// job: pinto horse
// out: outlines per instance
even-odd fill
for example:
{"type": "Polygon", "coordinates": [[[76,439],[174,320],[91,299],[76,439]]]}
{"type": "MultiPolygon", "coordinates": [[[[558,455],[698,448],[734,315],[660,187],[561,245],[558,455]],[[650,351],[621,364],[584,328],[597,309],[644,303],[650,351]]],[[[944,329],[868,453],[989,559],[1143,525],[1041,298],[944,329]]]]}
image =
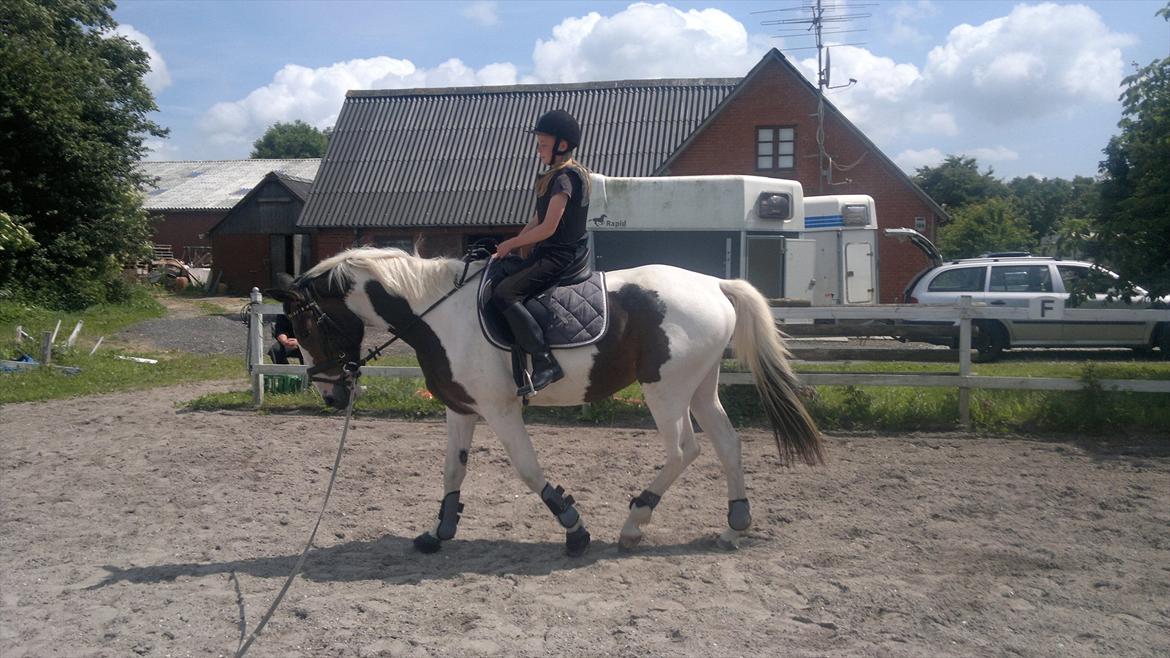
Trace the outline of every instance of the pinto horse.
{"type": "MultiPolygon", "coordinates": [[[[789,356],[763,296],[745,280],[724,280],[661,264],[606,273],[606,294],[610,316],[605,336],[592,345],[556,351],[566,376],[531,398],[531,404],[559,406],[601,401],[634,382],[639,382],[666,452],[665,464],[650,484],[632,502],[619,538],[622,549],[638,544],[659,500],[700,451],[690,418],[692,414],[714,447],[726,477],[729,504],[726,528],[719,537],[719,545],[733,549],[751,522],[742,465],[740,441],[718,397],[719,366],[730,341],[738,358],[750,368],[783,462],[821,463],[824,459],[820,433],[798,397],[796,381],[787,361],[789,356]]],[[[446,406],[448,437],[444,470],[443,496],[436,524],[413,541],[418,551],[434,552],[455,535],[462,505],[459,498],[474,428],[480,417],[494,429],[523,482],[540,497],[566,531],[566,550],[571,556],[583,553],[591,538],[571,497],[547,481],[523,422],[521,399],[516,396],[510,353],[491,344],[483,335],[477,318],[476,285],[459,286],[469,266],[457,259],[422,259],[397,249],[356,248],[328,258],[301,276],[289,289],[267,291],[281,302],[294,327],[317,388],[330,406],[347,407],[365,328],[387,329],[415,349],[429,391],[446,406]]],[[[474,262],[472,272],[488,265],[474,262]]]]}

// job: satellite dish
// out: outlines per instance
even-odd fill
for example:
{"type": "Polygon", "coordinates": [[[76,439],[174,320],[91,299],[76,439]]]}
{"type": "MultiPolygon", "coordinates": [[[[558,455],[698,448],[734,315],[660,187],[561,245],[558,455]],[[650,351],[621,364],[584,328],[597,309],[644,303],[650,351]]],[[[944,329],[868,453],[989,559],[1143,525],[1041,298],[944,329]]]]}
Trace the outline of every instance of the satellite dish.
{"type": "Polygon", "coordinates": [[[824,75],[824,83],[825,87],[831,86],[831,49],[826,47],[826,55],[824,75]]]}

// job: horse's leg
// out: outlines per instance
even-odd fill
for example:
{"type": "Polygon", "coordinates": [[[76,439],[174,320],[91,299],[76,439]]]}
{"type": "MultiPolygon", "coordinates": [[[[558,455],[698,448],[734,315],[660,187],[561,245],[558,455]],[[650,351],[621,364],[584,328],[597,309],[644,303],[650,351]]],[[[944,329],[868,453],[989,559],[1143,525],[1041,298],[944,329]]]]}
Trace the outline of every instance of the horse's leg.
{"type": "Polygon", "coordinates": [[[666,462],[651,484],[631,501],[629,514],[620,534],[619,547],[629,549],[639,543],[643,535],[640,527],[650,521],[654,510],[661,497],[685,469],[698,456],[700,449],[695,439],[686,403],[679,404],[679,391],[666,389],[664,383],[646,384],[643,388],[646,401],[655,421],[666,452],[666,462]]]}
{"type": "Polygon", "coordinates": [[[590,537],[575,507],[573,497],[564,495],[563,487],[553,487],[545,478],[523,421],[520,404],[516,404],[498,415],[486,414],[485,418],[500,438],[511,462],[522,480],[533,492],[538,494],[566,531],[566,551],[571,557],[583,554],[590,541],[590,537]]]}
{"type": "Polygon", "coordinates": [[[711,441],[724,470],[727,483],[729,506],[727,521],[729,526],[718,538],[719,545],[726,549],[738,548],[739,539],[751,524],[750,508],[746,495],[746,489],[742,464],[741,442],[718,397],[718,382],[719,368],[718,364],[704,378],[691,400],[691,411],[711,441]]]}
{"type": "Polygon", "coordinates": [[[477,416],[459,414],[447,408],[447,420],[448,438],[444,468],[444,494],[436,523],[432,530],[421,534],[413,540],[415,548],[424,553],[434,553],[440,549],[442,541],[454,538],[463,506],[460,500],[460,488],[466,474],[469,451],[477,416]]]}

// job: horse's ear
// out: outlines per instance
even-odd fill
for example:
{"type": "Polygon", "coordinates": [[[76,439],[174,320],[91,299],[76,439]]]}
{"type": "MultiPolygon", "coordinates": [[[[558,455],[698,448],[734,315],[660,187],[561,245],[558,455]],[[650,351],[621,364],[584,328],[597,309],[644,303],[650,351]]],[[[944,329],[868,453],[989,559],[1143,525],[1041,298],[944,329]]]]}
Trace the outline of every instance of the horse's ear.
{"type": "Polygon", "coordinates": [[[303,301],[301,295],[292,276],[283,272],[276,274],[273,280],[273,286],[265,291],[264,294],[277,300],[283,303],[303,301]]]}
{"type": "Polygon", "coordinates": [[[264,294],[282,303],[298,303],[304,300],[299,291],[294,289],[275,288],[271,288],[264,291],[264,294]]]}

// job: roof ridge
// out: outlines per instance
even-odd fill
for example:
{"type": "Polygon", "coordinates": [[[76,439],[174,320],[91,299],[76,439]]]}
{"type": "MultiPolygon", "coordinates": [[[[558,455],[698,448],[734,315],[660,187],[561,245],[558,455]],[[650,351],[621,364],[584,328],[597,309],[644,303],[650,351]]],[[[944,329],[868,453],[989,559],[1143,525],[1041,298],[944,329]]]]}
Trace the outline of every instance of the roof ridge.
{"type": "Polygon", "coordinates": [[[743,77],[728,77],[724,78],[683,78],[637,79],[567,83],[554,83],[436,87],[423,87],[392,89],[348,90],[346,98],[401,96],[481,95],[507,93],[534,93],[556,91],[573,91],[597,89],[664,87],[733,86],[741,81],[743,77]]]}

